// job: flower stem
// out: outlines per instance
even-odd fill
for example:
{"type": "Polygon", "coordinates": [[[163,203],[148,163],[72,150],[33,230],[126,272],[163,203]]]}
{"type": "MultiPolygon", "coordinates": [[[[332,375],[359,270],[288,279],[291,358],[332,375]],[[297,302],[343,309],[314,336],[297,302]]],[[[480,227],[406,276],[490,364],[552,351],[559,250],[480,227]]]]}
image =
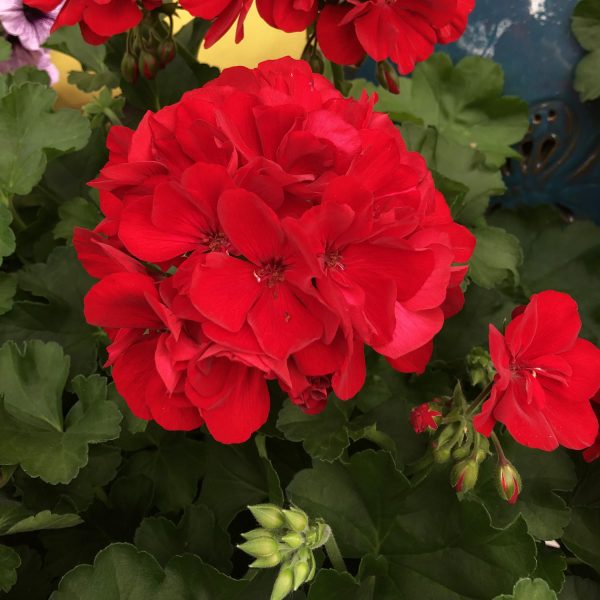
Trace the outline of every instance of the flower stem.
{"type": "Polygon", "coordinates": [[[472,416],[480,407],[490,394],[494,382],[490,382],[480,393],[470,405],[466,413],[466,416],[472,416]]]}
{"type": "Polygon", "coordinates": [[[345,79],[343,66],[337,64],[333,62],[330,62],[333,77],[333,81],[335,86],[343,95],[347,95],[349,88],[349,84],[345,79]]]}
{"type": "Polygon", "coordinates": [[[497,434],[493,430],[490,436],[493,442],[498,458],[500,464],[504,464],[508,462],[505,455],[497,434]]]}
{"type": "Polygon", "coordinates": [[[329,537],[324,546],[328,557],[334,569],[340,572],[346,572],[347,570],[343,557],[335,540],[333,533],[331,533],[329,537]]]}
{"type": "Polygon", "coordinates": [[[109,120],[113,125],[122,126],[122,123],[120,119],[117,115],[111,108],[107,107],[103,110],[104,115],[109,119],[109,120]]]}

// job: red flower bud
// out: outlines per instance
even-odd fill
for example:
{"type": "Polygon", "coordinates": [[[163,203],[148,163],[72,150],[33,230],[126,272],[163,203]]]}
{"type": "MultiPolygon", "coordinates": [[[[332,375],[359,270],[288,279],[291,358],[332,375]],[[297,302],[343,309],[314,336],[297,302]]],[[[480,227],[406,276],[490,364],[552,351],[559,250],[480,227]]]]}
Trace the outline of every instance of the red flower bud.
{"type": "Polygon", "coordinates": [[[176,47],[174,41],[171,39],[167,39],[162,42],[158,47],[157,53],[160,64],[163,67],[170,63],[175,57],[176,53],[176,47]]]}
{"type": "Polygon", "coordinates": [[[466,460],[458,463],[452,469],[450,477],[451,484],[457,493],[466,493],[474,488],[478,479],[479,467],[478,463],[474,460],[466,460]]]}
{"type": "Polygon", "coordinates": [[[506,500],[509,504],[515,504],[522,489],[522,482],[519,474],[515,467],[510,462],[506,461],[498,466],[497,477],[498,489],[500,496],[506,500]]]}
{"type": "Polygon", "coordinates": [[[443,414],[438,410],[439,406],[432,403],[424,403],[412,409],[410,415],[410,423],[416,433],[422,433],[426,431],[432,432],[437,430],[443,414]]]}
{"type": "Polygon", "coordinates": [[[159,63],[157,59],[154,55],[149,52],[142,50],[139,59],[138,64],[139,70],[143,77],[149,80],[154,79],[159,69],[159,63]]]}
{"type": "Polygon", "coordinates": [[[377,67],[376,72],[379,83],[390,92],[394,94],[400,94],[398,75],[394,67],[387,61],[382,61],[377,63],[377,67]]]}
{"type": "Polygon", "coordinates": [[[121,72],[123,77],[127,82],[131,83],[135,83],[138,77],[139,73],[138,65],[136,60],[134,56],[127,52],[123,57],[121,64],[121,72]]]}

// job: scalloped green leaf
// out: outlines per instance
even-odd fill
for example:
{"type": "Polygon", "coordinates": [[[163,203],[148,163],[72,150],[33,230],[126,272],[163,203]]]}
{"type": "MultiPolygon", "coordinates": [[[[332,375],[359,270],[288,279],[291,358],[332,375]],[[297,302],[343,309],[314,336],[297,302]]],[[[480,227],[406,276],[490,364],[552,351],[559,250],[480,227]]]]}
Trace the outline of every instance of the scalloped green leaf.
{"type": "Polygon", "coordinates": [[[423,597],[432,600],[485,600],[511,590],[516,580],[529,574],[535,566],[535,543],[527,533],[524,521],[518,519],[503,530],[491,526],[487,512],[475,503],[466,501],[460,502],[447,482],[447,473],[431,476],[414,490],[386,452],[365,451],[353,455],[348,464],[316,462],[313,468],[304,470],[297,474],[288,487],[288,494],[292,501],[314,516],[320,516],[331,526],[343,556],[347,558],[364,558],[358,574],[361,582],[374,577],[373,598],[383,599],[423,597]]]}
{"type": "Polygon", "coordinates": [[[18,553],[13,549],[3,545],[0,545],[0,590],[7,593],[14,586],[17,581],[17,570],[21,564],[21,559],[18,553]]]}
{"type": "Polygon", "coordinates": [[[539,579],[521,579],[515,586],[512,595],[504,594],[496,597],[494,600],[558,600],[555,592],[549,588],[548,584],[544,580],[537,578],[539,579]]]}

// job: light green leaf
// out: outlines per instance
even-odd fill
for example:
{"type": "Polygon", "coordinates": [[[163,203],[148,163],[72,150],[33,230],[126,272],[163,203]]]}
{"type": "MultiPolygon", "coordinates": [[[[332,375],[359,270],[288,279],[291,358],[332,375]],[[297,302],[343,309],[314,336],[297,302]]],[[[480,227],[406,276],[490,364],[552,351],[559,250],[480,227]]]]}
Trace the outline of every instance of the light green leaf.
{"type": "Polygon", "coordinates": [[[478,286],[489,289],[505,284],[516,285],[519,281],[519,268],[523,261],[523,255],[518,238],[499,228],[493,227],[477,227],[473,231],[477,239],[475,249],[471,259],[469,275],[478,286]]]}
{"type": "Polygon", "coordinates": [[[496,597],[494,600],[557,600],[556,593],[550,589],[547,583],[541,579],[521,579],[515,586],[512,595],[504,594],[496,597]]]}
{"type": "Polygon", "coordinates": [[[71,375],[88,374],[96,370],[97,344],[96,330],[85,322],[82,308],[83,298],[91,286],[93,281],[83,269],[77,258],[73,248],[57,247],[50,255],[46,263],[30,265],[18,272],[18,284],[20,288],[47,301],[16,301],[11,311],[0,318],[0,343],[10,340],[23,341],[34,339],[58,342],[71,358],[71,375]]]}
{"type": "Polygon", "coordinates": [[[79,197],[68,200],[59,206],[58,211],[60,220],[54,228],[53,233],[55,239],[62,239],[71,240],[73,235],[73,229],[76,227],[82,227],[88,229],[92,229],[97,225],[100,220],[100,213],[94,204],[88,200],[79,197]]]}
{"type": "Polygon", "coordinates": [[[88,141],[90,134],[89,122],[77,111],[69,109],[52,112],[52,107],[56,99],[56,93],[45,86],[35,83],[25,83],[13,87],[0,100],[0,144],[4,150],[0,153],[0,189],[5,195],[26,194],[39,182],[45,169],[47,159],[44,150],[49,149],[66,152],[82,148],[88,141]]]}
{"type": "Polygon", "coordinates": [[[583,57],[576,68],[575,73],[574,85],[575,89],[579,94],[582,101],[589,101],[600,97],[600,49],[597,49],[583,57]]]}
{"type": "Polygon", "coordinates": [[[572,31],[579,43],[587,50],[591,51],[600,48],[600,6],[596,0],[581,0],[574,9],[572,19],[572,31]]]}
{"type": "Polygon", "coordinates": [[[68,412],[63,423],[62,412],[62,388],[66,380],[68,361],[57,344],[34,341],[27,344],[24,353],[19,353],[15,345],[10,343],[2,347],[0,389],[4,397],[0,409],[0,464],[19,464],[28,475],[41,478],[51,484],[68,483],[76,477],[80,469],[88,463],[88,445],[113,439],[119,436],[121,416],[117,407],[107,400],[106,379],[96,375],[86,378],[79,376],[73,380],[72,386],[79,399],[68,412]]]}
{"type": "Polygon", "coordinates": [[[9,59],[11,55],[12,51],[12,46],[10,42],[6,39],[3,36],[0,40],[0,61],[5,61],[9,59]]]}
{"type": "Polygon", "coordinates": [[[0,316],[10,311],[13,305],[13,299],[16,293],[17,287],[16,279],[12,274],[4,273],[0,273],[0,316]]]}
{"type": "Polygon", "coordinates": [[[321,517],[331,526],[344,558],[357,558],[368,555],[360,571],[361,581],[375,576],[374,598],[385,600],[396,598],[427,598],[431,600],[485,600],[511,589],[516,579],[527,575],[535,566],[535,544],[527,533],[525,523],[519,519],[503,530],[493,528],[484,509],[471,501],[460,502],[447,482],[447,473],[431,476],[414,490],[395,466],[389,453],[365,451],[353,455],[348,464],[317,462],[314,467],[298,473],[287,488],[290,499],[314,517],[321,517]]]}
{"type": "Polygon", "coordinates": [[[15,236],[10,226],[13,219],[10,210],[4,205],[0,204],[0,265],[2,265],[3,258],[12,254],[15,250],[15,236]]]}
{"type": "Polygon", "coordinates": [[[176,555],[190,553],[200,557],[205,563],[210,564],[223,571],[229,571],[231,567],[230,556],[232,552],[232,546],[228,534],[222,528],[217,525],[213,512],[204,505],[191,505],[186,508],[183,516],[177,525],[163,517],[147,517],[136,530],[134,541],[137,548],[149,552],[164,566],[176,555]]]}
{"type": "Polygon", "coordinates": [[[13,550],[13,549],[3,545],[0,545],[0,590],[7,592],[13,587],[17,580],[17,570],[21,564],[21,560],[18,553],[13,550]]]}
{"type": "Polygon", "coordinates": [[[82,523],[81,518],[75,514],[55,514],[48,510],[46,510],[36,513],[30,511],[18,502],[3,500],[0,504],[0,536],[17,534],[27,532],[52,529],[60,529],[72,527],[82,523]]]}

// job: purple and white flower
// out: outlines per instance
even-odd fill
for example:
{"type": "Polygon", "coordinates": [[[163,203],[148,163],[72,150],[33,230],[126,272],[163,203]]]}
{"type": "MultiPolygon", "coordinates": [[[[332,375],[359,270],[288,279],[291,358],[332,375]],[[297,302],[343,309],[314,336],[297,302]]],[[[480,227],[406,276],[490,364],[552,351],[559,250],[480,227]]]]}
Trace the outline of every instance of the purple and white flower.
{"type": "Polygon", "coordinates": [[[52,11],[46,12],[24,5],[23,0],[0,0],[0,24],[7,35],[17,37],[22,47],[27,50],[34,51],[40,50],[41,46],[48,38],[53,24],[62,7],[62,3],[52,11]]]}
{"type": "Polygon", "coordinates": [[[12,45],[12,51],[11,56],[8,60],[0,61],[0,74],[11,73],[22,67],[31,66],[47,72],[50,78],[52,84],[58,83],[59,77],[59,72],[56,66],[52,63],[49,51],[43,48],[36,50],[29,50],[23,47],[15,36],[9,36],[8,40],[12,45]]]}

